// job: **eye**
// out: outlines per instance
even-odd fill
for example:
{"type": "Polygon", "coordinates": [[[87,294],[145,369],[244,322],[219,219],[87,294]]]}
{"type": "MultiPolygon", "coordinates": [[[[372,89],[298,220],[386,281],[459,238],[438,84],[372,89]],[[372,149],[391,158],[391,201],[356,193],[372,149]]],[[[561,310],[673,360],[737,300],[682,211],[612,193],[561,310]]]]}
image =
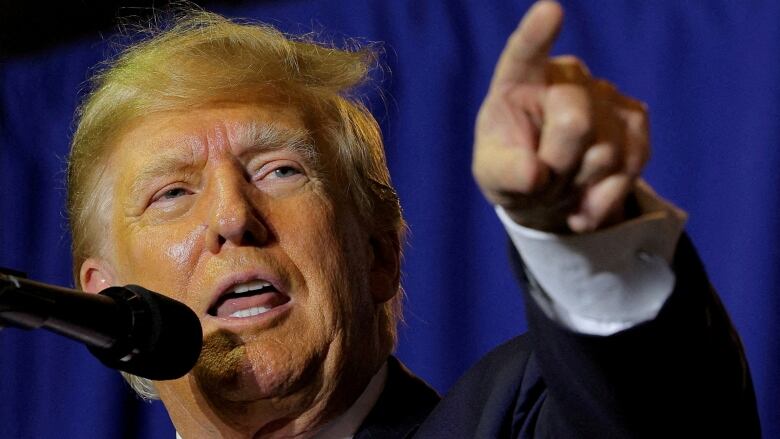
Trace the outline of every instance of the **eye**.
{"type": "Polygon", "coordinates": [[[157,199],[171,199],[186,195],[190,192],[185,189],[178,187],[177,188],[173,188],[166,191],[161,194],[157,199]]]}
{"type": "Polygon", "coordinates": [[[280,159],[282,160],[272,160],[262,165],[255,174],[255,181],[272,180],[297,180],[298,177],[305,176],[306,173],[301,165],[292,160],[280,159]]]}
{"type": "Polygon", "coordinates": [[[272,158],[260,166],[260,167],[254,174],[253,181],[256,187],[263,191],[277,195],[283,195],[303,186],[308,180],[308,175],[307,168],[303,166],[300,162],[294,159],[283,158],[277,159],[272,158]]]}
{"type": "Polygon", "coordinates": [[[279,178],[287,178],[292,177],[296,175],[301,174],[301,171],[291,166],[280,166],[272,171],[273,176],[279,178]]]}
{"type": "Polygon", "coordinates": [[[151,201],[152,204],[159,202],[165,202],[173,200],[192,194],[192,191],[184,187],[176,186],[165,189],[154,196],[151,201]]]}

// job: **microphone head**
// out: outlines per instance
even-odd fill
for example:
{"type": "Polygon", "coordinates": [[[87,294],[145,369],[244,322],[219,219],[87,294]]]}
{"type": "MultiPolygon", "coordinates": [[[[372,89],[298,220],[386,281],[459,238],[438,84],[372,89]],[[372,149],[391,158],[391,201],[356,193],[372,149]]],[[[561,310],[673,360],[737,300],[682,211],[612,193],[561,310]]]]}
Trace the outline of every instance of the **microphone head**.
{"type": "Polygon", "coordinates": [[[153,380],[167,380],[179,378],[189,372],[197,362],[202,346],[202,330],[200,322],[195,313],[183,303],[135,285],[128,285],[124,287],[111,287],[99,293],[114,299],[123,310],[122,314],[127,316],[127,336],[120,339],[110,348],[89,347],[90,352],[108,367],[153,380]]]}

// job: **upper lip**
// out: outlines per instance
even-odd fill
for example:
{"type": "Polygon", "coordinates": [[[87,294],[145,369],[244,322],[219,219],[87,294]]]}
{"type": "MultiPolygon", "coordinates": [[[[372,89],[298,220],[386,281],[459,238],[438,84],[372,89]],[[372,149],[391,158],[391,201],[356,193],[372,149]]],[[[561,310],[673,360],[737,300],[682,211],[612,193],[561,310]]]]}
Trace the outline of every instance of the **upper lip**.
{"type": "Polygon", "coordinates": [[[224,278],[219,281],[209,304],[206,310],[206,314],[215,306],[221,297],[233,291],[236,285],[251,281],[262,280],[268,282],[281,294],[287,295],[287,287],[281,277],[273,273],[263,270],[252,270],[242,272],[234,273],[224,278]]]}

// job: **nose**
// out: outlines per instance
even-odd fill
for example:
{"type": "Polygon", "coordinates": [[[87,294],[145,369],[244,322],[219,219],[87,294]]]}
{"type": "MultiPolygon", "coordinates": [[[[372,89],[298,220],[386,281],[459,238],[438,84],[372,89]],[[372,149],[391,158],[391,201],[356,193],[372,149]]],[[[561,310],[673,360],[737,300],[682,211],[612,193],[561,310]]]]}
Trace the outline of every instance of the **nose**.
{"type": "Polygon", "coordinates": [[[210,213],[207,236],[207,249],[214,254],[218,254],[225,246],[264,246],[269,239],[269,230],[252,198],[254,186],[249,183],[242,175],[238,175],[234,172],[226,172],[215,176],[212,186],[210,213]]]}

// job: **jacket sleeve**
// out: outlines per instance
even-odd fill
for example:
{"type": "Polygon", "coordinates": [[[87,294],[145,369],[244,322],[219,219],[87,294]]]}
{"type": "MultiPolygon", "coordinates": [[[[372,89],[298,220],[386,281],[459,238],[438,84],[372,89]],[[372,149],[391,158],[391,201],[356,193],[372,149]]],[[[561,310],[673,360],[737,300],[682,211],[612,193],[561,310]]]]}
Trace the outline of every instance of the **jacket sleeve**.
{"type": "MultiPolygon", "coordinates": [[[[760,431],[754,393],[748,367],[740,340],[725,310],[707,278],[702,265],[688,237],[684,235],[679,241],[673,263],[676,280],[674,290],[655,319],[609,336],[594,336],[575,333],[551,321],[526,292],[525,301],[532,349],[547,390],[532,427],[534,437],[576,438],[612,438],[723,437],[758,438],[760,431]]],[[[538,288],[527,275],[520,258],[513,249],[513,267],[529,288],[538,288]]],[[[528,425],[515,425],[513,431],[529,431],[528,425]]]]}

